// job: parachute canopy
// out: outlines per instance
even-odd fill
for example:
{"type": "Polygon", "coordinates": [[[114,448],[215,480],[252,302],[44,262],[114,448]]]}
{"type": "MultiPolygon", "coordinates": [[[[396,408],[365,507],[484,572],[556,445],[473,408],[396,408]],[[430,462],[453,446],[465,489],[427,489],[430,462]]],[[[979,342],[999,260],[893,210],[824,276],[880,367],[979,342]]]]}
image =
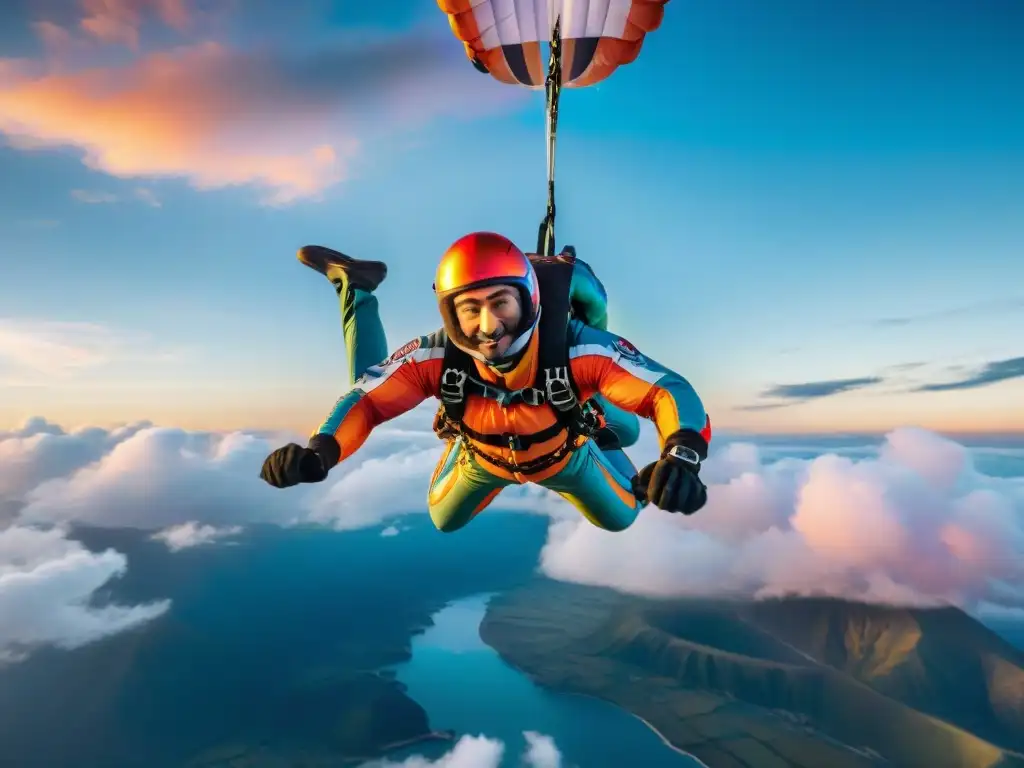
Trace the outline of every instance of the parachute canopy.
{"type": "Polygon", "coordinates": [[[585,87],[605,79],[619,66],[634,61],[640,52],[645,35],[660,26],[668,0],[438,0],[439,8],[448,15],[451,27],[457,38],[464,43],[468,59],[481,71],[504,83],[534,88],[544,87],[548,64],[540,46],[549,42],[557,19],[560,23],[562,56],[562,87],[585,87]]]}

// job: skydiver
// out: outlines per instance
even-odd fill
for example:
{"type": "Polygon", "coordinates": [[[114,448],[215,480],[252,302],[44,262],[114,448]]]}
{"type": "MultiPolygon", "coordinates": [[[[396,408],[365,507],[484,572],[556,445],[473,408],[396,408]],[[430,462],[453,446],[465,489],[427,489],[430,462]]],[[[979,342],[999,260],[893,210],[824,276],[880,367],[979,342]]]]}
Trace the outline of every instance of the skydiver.
{"type": "Polygon", "coordinates": [[[569,252],[555,258],[570,265],[564,305],[559,303],[559,289],[538,278],[538,271],[551,276],[550,259],[530,258],[501,234],[481,232],[463,236],[441,258],[434,287],[444,328],[403,345],[390,356],[374,291],[388,274],[383,262],[357,260],[323,246],[306,246],[297,253],[300,262],[326,276],[339,296],[351,385],[304,447],[293,443],[273,451],[264,462],[260,477],[278,488],[323,481],[331,468],[357,451],[374,427],[408,411],[432,395],[442,401],[434,429],[448,441],[429,484],[428,505],[433,524],[443,532],[457,531],[491,503],[506,486],[531,482],[556,492],[575,505],[592,524],[612,532],[628,528],[648,501],[663,510],[691,515],[705,505],[707,494],[698,474],[711,438],[710,420],[698,395],[685,379],[643,355],[627,341],[580,318],[606,323],[604,289],[588,267],[569,252]],[[635,442],[639,431],[633,414],[655,421],[662,450],[659,458],[638,472],[621,448],[635,442]],[[602,398],[594,411],[587,403],[595,396],[602,398]]]}

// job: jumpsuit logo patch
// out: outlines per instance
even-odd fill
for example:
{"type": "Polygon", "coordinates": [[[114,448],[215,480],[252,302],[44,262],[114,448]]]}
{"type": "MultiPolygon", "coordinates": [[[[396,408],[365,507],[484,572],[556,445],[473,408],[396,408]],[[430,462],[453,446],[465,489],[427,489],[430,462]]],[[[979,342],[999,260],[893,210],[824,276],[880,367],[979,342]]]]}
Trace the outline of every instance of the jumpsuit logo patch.
{"type": "Polygon", "coordinates": [[[389,364],[397,362],[410,354],[419,348],[421,344],[421,339],[417,338],[409,342],[401,347],[390,356],[385,364],[389,364]]]}
{"type": "Polygon", "coordinates": [[[645,364],[645,359],[638,349],[625,339],[620,338],[615,341],[614,345],[617,351],[627,360],[637,365],[641,366],[645,364]]]}

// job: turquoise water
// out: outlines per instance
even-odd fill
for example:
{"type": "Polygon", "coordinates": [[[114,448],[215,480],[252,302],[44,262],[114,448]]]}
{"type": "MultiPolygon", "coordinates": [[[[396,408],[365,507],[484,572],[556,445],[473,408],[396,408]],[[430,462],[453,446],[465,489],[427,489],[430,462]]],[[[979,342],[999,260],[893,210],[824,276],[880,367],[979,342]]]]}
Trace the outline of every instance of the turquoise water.
{"type": "MultiPolygon", "coordinates": [[[[599,700],[547,691],[507,664],[478,637],[489,595],[480,595],[454,602],[434,616],[434,626],[413,640],[411,661],[394,668],[399,679],[408,686],[408,694],[427,710],[433,729],[452,729],[458,734],[483,735],[505,742],[506,750],[502,768],[523,768],[524,731],[534,731],[553,737],[563,756],[562,767],[598,768],[634,765],[649,768],[693,768],[701,763],[668,748],[654,732],[624,710],[599,700]]],[[[436,758],[447,749],[422,747],[408,751],[436,758]]]]}

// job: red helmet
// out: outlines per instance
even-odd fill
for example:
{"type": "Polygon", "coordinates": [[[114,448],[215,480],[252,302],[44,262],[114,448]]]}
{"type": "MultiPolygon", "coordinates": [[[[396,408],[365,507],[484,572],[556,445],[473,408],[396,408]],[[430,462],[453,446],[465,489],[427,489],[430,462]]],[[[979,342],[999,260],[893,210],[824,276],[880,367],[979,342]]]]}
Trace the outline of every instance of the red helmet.
{"type": "Polygon", "coordinates": [[[474,342],[462,333],[454,309],[454,297],[463,291],[496,284],[507,284],[517,288],[521,297],[522,318],[518,328],[509,330],[517,335],[505,355],[506,359],[519,353],[526,345],[538,321],[540,302],[539,284],[533,267],[528,257],[508,238],[492,232],[476,232],[464,236],[452,244],[442,257],[437,270],[434,288],[446,332],[453,343],[474,357],[484,360],[475,347],[474,342]]]}

